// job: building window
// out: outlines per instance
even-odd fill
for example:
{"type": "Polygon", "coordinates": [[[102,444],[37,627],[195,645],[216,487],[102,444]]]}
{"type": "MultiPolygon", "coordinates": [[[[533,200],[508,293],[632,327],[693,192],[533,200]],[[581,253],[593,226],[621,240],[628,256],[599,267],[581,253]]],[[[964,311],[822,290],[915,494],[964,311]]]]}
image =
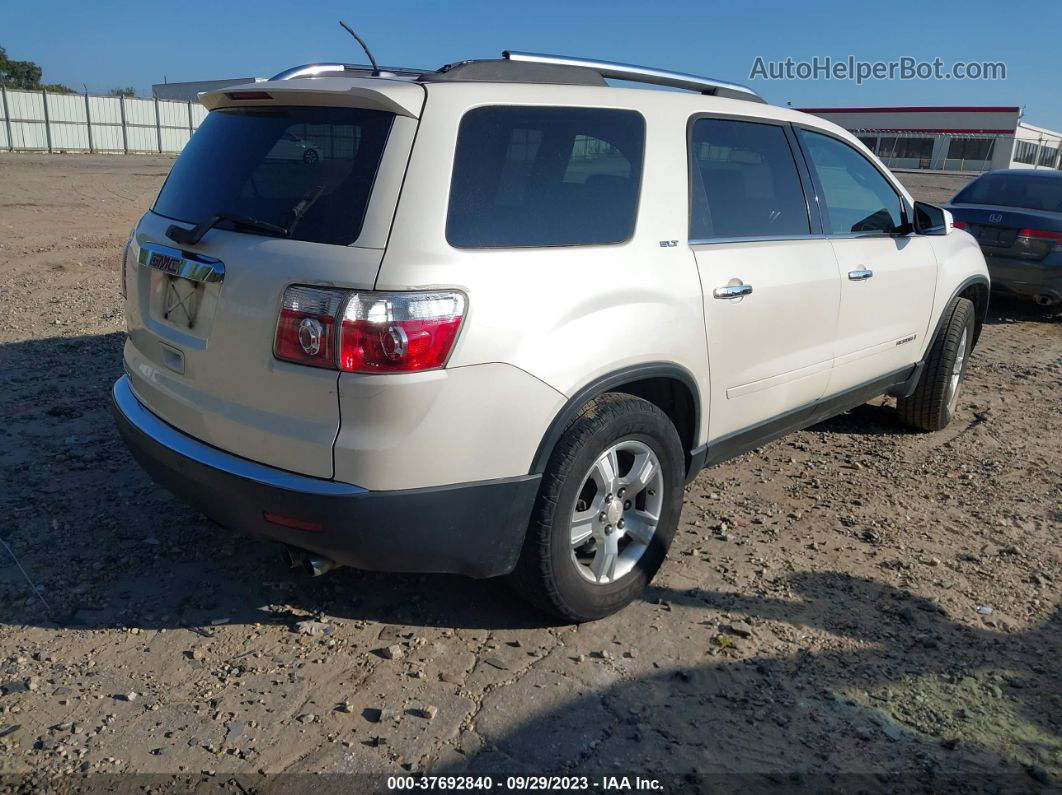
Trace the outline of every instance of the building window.
{"type": "Polygon", "coordinates": [[[876,152],[878,142],[878,138],[874,136],[859,136],[858,139],[872,152],[876,152]]]}
{"type": "Polygon", "coordinates": [[[1014,155],[1014,160],[1017,162],[1032,165],[1037,163],[1038,146],[1034,143],[1027,141],[1017,141],[1015,146],[1014,155]]]}
{"type": "Polygon", "coordinates": [[[1058,149],[1043,144],[1040,148],[1039,165],[1050,166],[1054,166],[1058,149]]]}
{"type": "Polygon", "coordinates": [[[934,139],[930,137],[881,137],[877,154],[883,158],[906,159],[928,159],[932,157],[934,139]]]}
{"type": "Polygon", "coordinates": [[[971,138],[967,139],[953,139],[950,143],[948,153],[948,159],[980,161],[990,160],[992,155],[994,139],[988,138],[971,138]]]}

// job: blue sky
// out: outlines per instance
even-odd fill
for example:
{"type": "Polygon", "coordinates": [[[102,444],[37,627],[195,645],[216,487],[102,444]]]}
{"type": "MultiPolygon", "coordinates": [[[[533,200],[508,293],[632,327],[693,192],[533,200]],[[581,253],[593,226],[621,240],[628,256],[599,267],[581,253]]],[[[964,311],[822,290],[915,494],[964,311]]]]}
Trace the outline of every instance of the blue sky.
{"type": "Polygon", "coordinates": [[[341,16],[366,38],[381,63],[429,67],[464,58],[497,57],[503,48],[579,55],[675,69],[753,85],[772,103],[799,106],[905,105],[1026,105],[1026,121],[1062,131],[1062,4],[1054,0],[1033,6],[995,2],[818,2],[674,0],[487,2],[480,0],[441,2],[366,2],[191,0],[180,2],[47,0],[35,3],[10,4],[3,14],[0,43],[12,58],[35,60],[44,68],[45,80],[97,92],[130,84],[146,94],[154,82],[269,75],[291,65],[320,60],[364,61],[355,43],[336,23],[341,16]],[[858,87],[854,81],[820,80],[776,82],[748,79],[755,58],[809,60],[814,56],[843,59],[850,55],[868,61],[913,57],[922,60],[1006,62],[1008,79],[1001,81],[873,81],[858,87]]]}

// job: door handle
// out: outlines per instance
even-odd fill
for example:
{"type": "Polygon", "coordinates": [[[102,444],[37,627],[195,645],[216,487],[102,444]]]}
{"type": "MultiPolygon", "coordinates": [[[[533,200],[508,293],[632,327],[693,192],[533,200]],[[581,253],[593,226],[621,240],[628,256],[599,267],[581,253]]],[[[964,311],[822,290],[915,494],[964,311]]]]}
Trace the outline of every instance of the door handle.
{"type": "Polygon", "coordinates": [[[848,280],[859,281],[870,279],[873,275],[873,271],[868,269],[861,269],[848,272],[848,280]]]}
{"type": "Polygon", "coordinates": [[[728,300],[742,297],[750,294],[754,291],[752,285],[746,284],[740,284],[738,285],[729,285],[715,288],[713,292],[714,298],[728,300]]]}

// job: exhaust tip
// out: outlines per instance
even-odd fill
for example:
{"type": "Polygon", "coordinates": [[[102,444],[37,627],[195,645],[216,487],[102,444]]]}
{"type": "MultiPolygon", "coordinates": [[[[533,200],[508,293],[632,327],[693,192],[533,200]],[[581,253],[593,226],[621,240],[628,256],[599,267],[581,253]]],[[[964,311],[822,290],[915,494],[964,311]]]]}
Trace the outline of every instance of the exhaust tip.
{"type": "Polygon", "coordinates": [[[1035,302],[1039,305],[1044,307],[1051,306],[1058,302],[1062,299],[1054,295],[1048,294],[1039,294],[1034,297],[1035,302]]]}
{"type": "Polygon", "coordinates": [[[306,569],[312,576],[316,577],[325,574],[340,565],[328,558],[312,555],[308,555],[305,559],[305,565],[306,569]]]}
{"type": "Polygon", "coordinates": [[[301,569],[310,575],[315,577],[320,576],[342,565],[331,559],[324,556],[318,555],[296,547],[284,546],[282,549],[284,560],[291,569],[301,569]]]}

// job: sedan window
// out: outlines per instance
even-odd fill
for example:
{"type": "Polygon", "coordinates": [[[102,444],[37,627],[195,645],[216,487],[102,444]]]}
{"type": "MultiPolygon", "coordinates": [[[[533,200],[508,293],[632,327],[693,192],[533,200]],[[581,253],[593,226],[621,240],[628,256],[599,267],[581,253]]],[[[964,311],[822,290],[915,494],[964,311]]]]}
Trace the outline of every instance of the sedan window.
{"type": "Polygon", "coordinates": [[[1014,207],[1053,212],[1062,212],[1062,178],[1003,173],[983,175],[971,183],[956,195],[952,203],[960,204],[977,204],[1014,207]]]}

